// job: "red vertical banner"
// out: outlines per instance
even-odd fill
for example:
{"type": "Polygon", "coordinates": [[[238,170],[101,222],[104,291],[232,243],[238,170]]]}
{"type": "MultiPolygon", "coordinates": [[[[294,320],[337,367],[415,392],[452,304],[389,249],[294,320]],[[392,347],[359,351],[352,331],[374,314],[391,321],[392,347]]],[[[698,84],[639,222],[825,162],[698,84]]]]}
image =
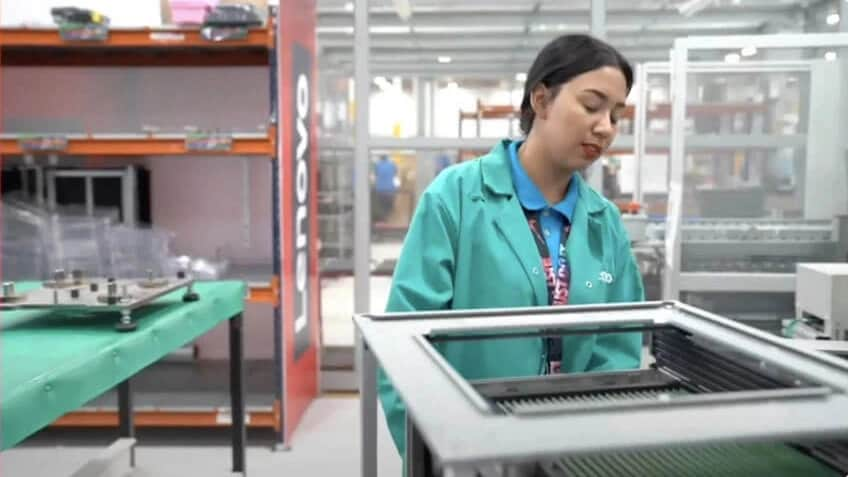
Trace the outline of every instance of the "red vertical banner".
{"type": "Polygon", "coordinates": [[[281,290],[283,361],[283,437],[288,442],[306,410],[319,391],[320,325],[320,286],[318,278],[318,225],[317,214],[318,162],[316,136],[317,61],[315,55],[316,19],[316,0],[280,0],[278,12],[277,46],[279,115],[278,136],[278,164],[280,175],[280,208],[282,215],[279,221],[282,259],[281,290]]]}

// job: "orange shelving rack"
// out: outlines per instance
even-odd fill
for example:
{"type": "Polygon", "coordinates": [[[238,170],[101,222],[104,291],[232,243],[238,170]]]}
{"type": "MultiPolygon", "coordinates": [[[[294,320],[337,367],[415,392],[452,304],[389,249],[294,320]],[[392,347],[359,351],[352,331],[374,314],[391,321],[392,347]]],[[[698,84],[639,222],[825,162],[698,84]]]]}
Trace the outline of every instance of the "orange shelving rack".
{"type": "MultiPolygon", "coordinates": [[[[308,258],[315,269],[310,275],[311,287],[304,292],[310,297],[308,337],[298,336],[294,326],[294,305],[289,295],[294,287],[293,263],[282,250],[293,242],[288,235],[295,213],[279,190],[293,190],[293,165],[279,159],[283,151],[290,151],[295,138],[292,119],[298,119],[294,102],[293,73],[304,75],[302,62],[314,63],[314,17],[314,1],[283,0],[278,7],[270,7],[265,27],[251,27],[238,39],[211,42],[203,38],[200,30],[176,27],[111,29],[102,41],[66,41],[57,29],[0,27],[0,54],[3,66],[84,66],[88,67],[155,66],[169,67],[213,66],[264,66],[268,68],[271,87],[271,122],[263,133],[226,135],[228,146],[206,150],[194,146],[185,134],[71,134],[58,137],[59,150],[33,150],[24,135],[0,134],[0,157],[54,153],[58,156],[103,156],[115,157],[211,155],[220,156],[261,156],[270,159],[273,178],[273,274],[250,284],[247,302],[273,305],[275,360],[272,381],[277,381],[272,401],[247,408],[246,417],[248,426],[272,428],[276,431],[278,444],[286,444],[310,400],[317,394],[318,324],[317,249],[308,251],[308,258]],[[297,65],[291,61],[293,51],[299,54],[297,65]],[[287,12],[285,17],[278,15],[277,10],[287,12]]],[[[229,425],[228,413],[209,404],[197,409],[183,410],[148,408],[135,410],[135,422],[138,427],[209,427],[229,425]]],[[[92,407],[68,414],[55,422],[55,426],[100,427],[118,425],[115,409],[92,407]]],[[[314,178],[312,189],[317,190],[317,155],[314,147],[310,147],[312,157],[305,160],[314,178]]],[[[315,143],[313,114],[308,127],[310,145],[315,143]]],[[[314,74],[307,78],[310,89],[316,86],[314,74]]],[[[318,204],[310,192],[309,208],[318,204]]],[[[311,227],[317,237],[317,220],[311,227]]]]}

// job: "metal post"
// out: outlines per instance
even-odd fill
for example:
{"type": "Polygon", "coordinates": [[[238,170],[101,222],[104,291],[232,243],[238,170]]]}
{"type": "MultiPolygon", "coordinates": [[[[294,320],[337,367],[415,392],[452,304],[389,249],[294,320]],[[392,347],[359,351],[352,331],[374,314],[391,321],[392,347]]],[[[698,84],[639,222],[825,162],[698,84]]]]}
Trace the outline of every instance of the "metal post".
{"type": "Polygon", "coordinates": [[[18,170],[20,177],[22,189],[25,197],[28,198],[32,196],[31,189],[31,185],[29,182],[28,170],[30,170],[25,166],[21,166],[18,170]]]}
{"type": "MultiPolygon", "coordinates": [[[[606,0],[591,0],[591,34],[600,39],[606,39],[606,0]]],[[[603,168],[602,159],[599,158],[587,169],[589,185],[599,192],[603,193],[603,168]]]]}
{"type": "Polygon", "coordinates": [[[435,111],[436,89],[437,84],[434,78],[429,80],[427,89],[428,93],[428,104],[427,108],[428,120],[428,137],[433,137],[436,135],[435,126],[435,111]]]}
{"type": "Polygon", "coordinates": [[[687,93],[687,68],[688,52],[687,45],[684,40],[677,39],[672,52],[671,73],[671,97],[672,115],[671,122],[670,177],[668,196],[668,206],[665,243],[665,272],[663,276],[663,299],[670,300],[679,300],[679,277],[681,261],[681,240],[683,196],[684,191],[685,147],[684,142],[687,93]]]}
{"type": "Polygon", "coordinates": [[[122,181],[122,205],[123,223],[129,226],[133,226],[136,225],[136,217],[137,213],[136,208],[136,170],[134,166],[127,166],[125,175],[122,181]]]}
{"type": "Polygon", "coordinates": [[[94,187],[93,180],[94,182],[94,177],[89,176],[84,178],[85,184],[85,194],[86,212],[88,216],[94,216],[94,187]]]}
{"type": "Polygon", "coordinates": [[[44,167],[35,164],[35,187],[36,203],[40,206],[44,206],[44,189],[45,185],[44,174],[44,167]]]}
{"type": "Polygon", "coordinates": [[[407,412],[406,421],[406,453],[405,457],[406,477],[428,477],[434,474],[431,467],[431,459],[427,448],[413,421],[407,412]]]}
{"type": "MultiPolygon", "coordinates": [[[[354,308],[356,313],[370,313],[370,289],[371,207],[369,189],[369,145],[370,135],[369,126],[370,76],[369,65],[370,44],[369,35],[368,0],[355,0],[354,63],[355,103],[354,188],[354,308]]],[[[376,368],[373,356],[356,333],[356,342],[357,357],[355,361],[360,377],[361,415],[361,477],[377,477],[376,456],[376,368]]]]}
{"type": "Polygon", "coordinates": [[[245,473],[245,449],[246,435],[244,397],[245,391],[243,379],[243,335],[242,331],[243,321],[242,315],[238,314],[229,320],[230,378],[232,448],[233,473],[245,473]]]}
{"type": "Polygon", "coordinates": [[[414,80],[414,88],[416,92],[417,131],[417,136],[428,136],[427,127],[427,90],[428,81],[425,79],[417,76],[414,80]]]}
{"type": "Polygon", "coordinates": [[[57,207],[56,177],[55,171],[49,169],[46,173],[47,202],[47,208],[51,211],[55,211],[57,207]]]}
{"type": "Polygon", "coordinates": [[[250,247],[252,240],[251,227],[252,229],[251,190],[251,160],[247,157],[242,157],[242,216],[242,242],[245,247],[250,247]]]}
{"type": "MultiPolygon", "coordinates": [[[[842,107],[840,109],[842,113],[841,118],[838,118],[837,128],[833,131],[845,131],[848,126],[848,83],[848,47],[842,47],[835,50],[838,56],[837,60],[841,65],[840,78],[839,83],[841,86],[842,107]]],[[[837,187],[844,191],[848,188],[848,135],[841,134],[842,143],[839,146],[837,157],[839,162],[837,169],[842,176],[837,179],[837,187]]],[[[839,3],[840,5],[840,32],[844,33],[848,33],[848,1],[843,1],[839,3]]],[[[841,214],[848,214],[848,198],[842,196],[845,201],[841,207],[837,207],[837,211],[841,214]]]]}
{"type": "Polygon", "coordinates": [[[635,182],[633,192],[633,201],[644,206],[644,194],[642,186],[642,174],[643,164],[647,151],[646,142],[648,121],[647,123],[648,95],[649,89],[647,81],[647,68],[642,64],[638,64],[636,71],[636,77],[637,95],[633,125],[634,146],[635,158],[635,182]]]}
{"type": "Polygon", "coordinates": [[[812,69],[810,80],[808,141],[806,149],[805,178],[803,210],[804,218],[828,220],[840,213],[839,208],[845,201],[845,191],[838,185],[844,176],[844,166],[838,162],[841,158],[844,162],[844,149],[839,153],[844,140],[837,132],[839,128],[830,129],[834,124],[839,125],[842,114],[839,99],[841,86],[839,81],[833,81],[841,74],[841,66],[833,62],[820,61],[812,69]]]}
{"type": "Polygon", "coordinates": [[[357,345],[358,363],[360,370],[360,381],[361,459],[361,477],[377,477],[377,398],[376,394],[377,380],[377,365],[376,358],[357,330],[357,345]]]}
{"type": "Polygon", "coordinates": [[[606,39],[606,0],[591,0],[591,31],[592,35],[600,39],[606,39]]]}
{"type": "MultiPolygon", "coordinates": [[[[129,378],[118,385],[118,402],[119,424],[119,434],[121,438],[133,438],[135,434],[134,431],[134,420],[130,380],[129,378]]],[[[133,446],[130,451],[130,467],[135,467],[135,447],[133,446]]]]}
{"type": "MultiPolygon", "coordinates": [[[[416,180],[415,195],[412,202],[413,211],[417,204],[417,201],[431,180],[431,176],[434,154],[429,151],[424,151],[418,150],[416,153],[416,163],[415,167],[416,175],[416,180]]],[[[426,92],[428,81],[420,77],[415,79],[415,86],[417,98],[417,135],[420,137],[427,137],[427,96],[426,92]]]]}
{"type": "Polygon", "coordinates": [[[355,61],[355,103],[356,113],[355,128],[354,173],[355,180],[354,187],[355,210],[354,227],[354,309],[356,313],[370,313],[370,283],[371,209],[369,189],[369,136],[369,113],[370,85],[369,58],[370,50],[368,19],[368,0],[355,0],[355,11],[354,53],[355,61]]]}

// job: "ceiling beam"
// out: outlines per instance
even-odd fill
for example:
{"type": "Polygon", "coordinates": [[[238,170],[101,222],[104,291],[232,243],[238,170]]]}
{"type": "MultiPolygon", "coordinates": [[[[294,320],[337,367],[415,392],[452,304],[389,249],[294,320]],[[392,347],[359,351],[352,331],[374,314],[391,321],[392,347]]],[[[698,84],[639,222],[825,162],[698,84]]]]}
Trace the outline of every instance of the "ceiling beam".
{"type": "MultiPolygon", "coordinates": [[[[496,77],[511,78],[515,73],[526,72],[529,67],[533,57],[529,57],[524,60],[516,60],[508,56],[508,52],[503,52],[499,57],[481,58],[477,61],[471,62],[461,60],[445,64],[434,61],[421,61],[414,57],[388,57],[371,60],[369,68],[373,76],[388,75],[436,76],[454,75],[463,76],[467,73],[476,72],[484,72],[496,77]]],[[[668,61],[668,52],[645,50],[639,51],[623,52],[632,63],[668,61]]],[[[322,58],[319,65],[323,69],[335,72],[341,72],[352,71],[352,63],[350,59],[344,58],[322,58]]]]}
{"type": "MultiPolygon", "coordinates": [[[[727,8],[716,8],[702,12],[691,18],[684,17],[673,9],[639,10],[613,10],[608,13],[608,27],[611,33],[621,25],[628,26],[649,24],[657,26],[674,25],[684,25],[735,22],[748,22],[757,24],[786,22],[791,23],[797,20],[797,8],[780,8],[769,7],[727,8]]],[[[504,28],[515,29],[517,33],[524,31],[524,15],[533,13],[529,10],[507,11],[501,9],[477,10],[445,9],[430,11],[422,11],[414,10],[415,28],[466,29],[473,24],[490,28],[504,28]]],[[[590,17],[589,10],[545,7],[540,10],[538,23],[532,31],[538,31],[543,26],[553,31],[562,26],[568,28],[576,26],[588,28],[590,17]]],[[[407,27],[408,23],[401,20],[392,10],[371,9],[370,26],[377,28],[400,28],[407,27]]],[[[328,28],[351,27],[353,23],[353,14],[345,11],[335,11],[322,13],[319,9],[318,26],[328,28]]]]}
{"type": "MultiPolygon", "coordinates": [[[[552,39],[555,35],[538,33],[525,36],[521,34],[504,34],[452,35],[448,38],[444,35],[430,35],[416,34],[414,39],[408,35],[372,35],[370,43],[372,52],[376,53],[410,49],[431,50],[436,52],[447,51],[469,51],[481,50],[486,51],[519,47],[539,49],[552,39]]],[[[639,47],[669,47],[681,35],[669,33],[627,33],[609,34],[607,40],[616,47],[632,46],[639,47]]],[[[327,51],[352,50],[353,46],[352,35],[333,33],[318,35],[318,44],[327,51]]],[[[723,30],[721,34],[749,34],[755,32],[757,28],[740,28],[729,30],[723,30]]],[[[711,30],[689,30],[686,34],[697,35],[706,35],[715,32],[711,30]]]]}
{"type": "MultiPolygon", "coordinates": [[[[438,56],[449,56],[452,63],[458,63],[466,65],[510,62],[511,58],[522,62],[529,62],[539,53],[536,49],[502,50],[492,50],[486,53],[462,51],[447,51],[438,56]]],[[[431,53],[412,50],[404,50],[400,51],[393,51],[389,54],[377,55],[372,51],[371,58],[372,65],[382,61],[396,63],[437,64],[437,56],[431,53]]],[[[668,48],[663,52],[656,48],[642,49],[627,48],[620,51],[627,57],[663,56],[663,60],[669,58],[668,48]]],[[[347,53],[328,53],[322,56],[330,63],[349,60],[352,56],[347,53]]]]}

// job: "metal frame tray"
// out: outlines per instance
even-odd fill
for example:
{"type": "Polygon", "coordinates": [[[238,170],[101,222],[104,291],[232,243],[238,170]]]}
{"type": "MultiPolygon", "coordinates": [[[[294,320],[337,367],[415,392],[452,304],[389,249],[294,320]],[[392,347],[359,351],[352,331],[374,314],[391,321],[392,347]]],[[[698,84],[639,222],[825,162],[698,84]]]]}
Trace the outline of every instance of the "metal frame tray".
{"type": "Polygon", "coordinates": [[[195,301],[200,298],[193,290],[194,279],[183,275],[173,278],[122,279],[120,280],[99,278],[84,279],[80,278],[49,281],[42,283],[40,287],[19,293],[14,291],[14,284],[4,282],[2,299],[0,299],[0,310],[31,309],[46,309],[60,311],[101,312],[120,312],[121,318],[116,327],[119,331],[131,331],[136,329],[136,325],[132,320],[132,312],[178,289],[187,288],[182,301],[195,301]]]}
{"type": "Polygon", "coordinates": [[[669,446],[709,444],[729,441],[742,442],[848,438],[848,362],[823,353],[801,349],[777,337],[678,302],[651,302],[636,304],[390,314],[356,315],[354,319],[359,338],[363,424],[363,475],[376,475],[376,366],[382,366],[398,392],[417,431],[447,475],[473,475],[477,467],[493,462],[517,464],[538,459],[590,453],[657,449],[669,446]],[[796,376],[803,387],[689,395],[670,400],[667,394],[651,402],[644,399],[603,404],[557,406],[542,412],[504,414],[493,412],[491,403],[480,394],[478,387],[462,378],[433,346],[432,340],[461,333],[466,339],[539,335],[542,329],[568,333],[582,333],[665,330],[676,329],[714,343],[782,373],[796,376]]]}

